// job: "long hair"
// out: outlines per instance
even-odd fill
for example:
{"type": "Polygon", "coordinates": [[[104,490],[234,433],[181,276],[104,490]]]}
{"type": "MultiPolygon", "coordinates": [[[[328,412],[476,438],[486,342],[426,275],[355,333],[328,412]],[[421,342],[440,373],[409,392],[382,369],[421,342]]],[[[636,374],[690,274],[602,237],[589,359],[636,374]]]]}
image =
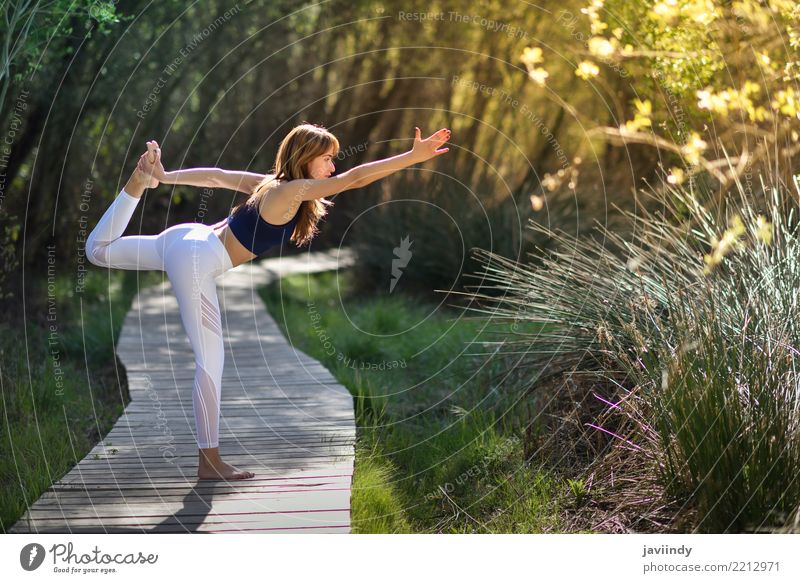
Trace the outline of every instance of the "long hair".
{"type": "MultiPolygon", "coordinates": [[[[267,176],[257,185],[246,201],[233,208],[232,215],[245,205],[259,209],[261,202],[271,189],[281,181],[311,178],[307,166],[314,158],[323,154],[333,146],[335,158],[339,151],[339,140],[323,126],[304,122],[292,129],[280,143],[274,166],[271,172],[274,176],[267,176]]],[[[317,224],[328,212],[326,207],[333,206],[333,202],[324,198],[300,202],[299,219],[289,240],[295,242],[297,248],[309,243],[318,232],[317,224]]]]}

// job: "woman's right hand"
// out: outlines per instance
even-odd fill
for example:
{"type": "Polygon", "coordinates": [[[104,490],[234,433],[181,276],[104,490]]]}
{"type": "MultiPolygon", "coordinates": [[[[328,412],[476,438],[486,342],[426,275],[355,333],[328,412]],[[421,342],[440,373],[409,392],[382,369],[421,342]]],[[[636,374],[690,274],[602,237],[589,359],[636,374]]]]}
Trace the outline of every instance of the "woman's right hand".
{"type": "Polygon", "coordinates": [[[153,188],[152,181],[157,181],[155,185],[166,180],[166,173],[161,161],[161,151],[156,141],[147,141],[147,152],[143,154],[138,161],[137,168],[148,177],[151,182],[150,188],[153,188]]]}
{"type": "Polygon", "coordinates": [[[446,128],[442,128],[424,140],[421,139],[421,131],[417,126],[415,129],[415,137],[412,152],[415,157],[421,162],[426,161],[432,158],[445,153],[449,151],[449,148],[438,149],[450,139],[450,130],[446,128]]]}

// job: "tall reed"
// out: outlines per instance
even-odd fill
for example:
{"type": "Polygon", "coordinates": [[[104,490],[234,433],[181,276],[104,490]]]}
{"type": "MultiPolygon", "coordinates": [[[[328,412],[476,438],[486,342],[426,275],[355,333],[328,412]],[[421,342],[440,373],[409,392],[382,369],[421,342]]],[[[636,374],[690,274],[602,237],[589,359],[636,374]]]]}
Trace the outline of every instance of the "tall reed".
{"type": "Polygon", "coordinates": [[[512,333],[498,351],[527,386],[541,384],[545,378],[562,373],[590,372],[614,389],[603,395],[588,382],[585,392],[603,403],[607,410],[588,424],[617,446],[602,452],[585,470],[595,478],[595,487],[639,529],[647,520],[663,529],[711,532],[736,532],[785,529],[795,523],[800,503],[800,431],[800,382],[795,364],[800,340],[798,293],[800,286],[800,247],[796,234],[800,185],[795,177],[793,191],[784,184],[738,185],[724,213],[705,208],[695,187],[666,184],[649,192],[651,203],[639,216],[625,212],[633,228],[629,240],[599,224],[596,237],[580,239],[533,223],[529,226],[557,241],[556,250],[542,254],[542,266],[529,266],[480,249],[476,254],[486,269],[482,276],[494,293],[469,292],[481,307],[473,308],[494,324],[529,322],[545,324],[545,331],[512,333]]]}

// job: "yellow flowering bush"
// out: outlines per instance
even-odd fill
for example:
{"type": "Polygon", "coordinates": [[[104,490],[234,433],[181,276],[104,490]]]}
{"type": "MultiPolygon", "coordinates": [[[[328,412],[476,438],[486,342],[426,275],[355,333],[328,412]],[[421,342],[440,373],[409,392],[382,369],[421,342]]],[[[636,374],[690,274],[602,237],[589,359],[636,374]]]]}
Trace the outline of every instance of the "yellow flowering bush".
{"type": "MultiPolygon", "coordinates": [[[[587,40],[577,53],[575,76],[619,88],[638,97],[621,104],[626,116],[616,127],[603,127],[604,132],[628,141],[651,144],[671,151],[686,167],[676,172],[677,164],[666,178],[672,184],[680,184],[687,178],[705,170],[725,188],[746,171],[753,173],[764,164],[779,162],[782,168],[791,169],[793,157],[800,152],[799,135],[793,126],[800,117],[800,98],[793,86],[800,77],[800,4],[787,0],[641,0],[591,0],[582,8],[587,40]],[[632,74],[623,82],[620,68],[610,66],[614,62],[632,74]],[[711,151],[718,157],[723,151],[730,161],[707,158],[711,151]]],[[[526,49],[523,58],[534,81],[543,85],[546,74],[540,49],[526,49]]]]}

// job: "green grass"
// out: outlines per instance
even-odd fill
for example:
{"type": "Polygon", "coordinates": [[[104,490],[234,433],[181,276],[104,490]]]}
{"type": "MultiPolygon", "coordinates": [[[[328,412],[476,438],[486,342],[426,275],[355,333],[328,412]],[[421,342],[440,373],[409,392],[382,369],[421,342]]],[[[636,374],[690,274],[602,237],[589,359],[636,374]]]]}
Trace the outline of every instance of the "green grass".
{"type": "Polygon", "coordinates": [[[163,274],[156,272],[89,270],[83,292],[76,294],[72,277],[55,277],[49,290],[46,281],[35,282],[33,290],[26,299],[26,315],[15,323],[0,323],[0,424],[2,431],[0,438],[0,530],[6,532],[35,500],[76,463],[109,431],[129,400],[125,373],[115,356],[113,342],[118,336],[125,316],[138,289],[160,282],[163,274]],[[48,304],[48,297],[54,298],[54,304],[48,304]]]}
{"type": "Polygon", "coordinates": [[[353,394],[358,429],[352,507],[354,533],[446,532],[451,533],[482,532],[530,533],[559,531],[558,515],[560,504],[575,502],[570,485],[523,456],[523,427],[531,422],[527,408],[513,395],[504,392],[494,359],[467,354],[487,351],[480,343],[496,339],[481,329],[481,322],[460,317],[460,312],[424,303],[399,293],[356,296],[350,274],[328,273],[289,276],[258,291],[289,341],[296,347],[317,359],[353,394]]]}

